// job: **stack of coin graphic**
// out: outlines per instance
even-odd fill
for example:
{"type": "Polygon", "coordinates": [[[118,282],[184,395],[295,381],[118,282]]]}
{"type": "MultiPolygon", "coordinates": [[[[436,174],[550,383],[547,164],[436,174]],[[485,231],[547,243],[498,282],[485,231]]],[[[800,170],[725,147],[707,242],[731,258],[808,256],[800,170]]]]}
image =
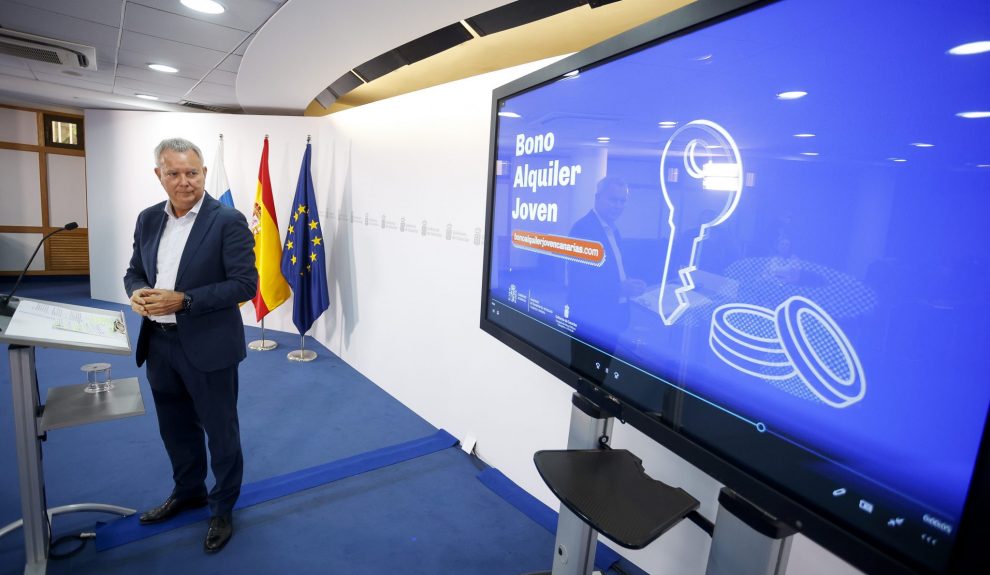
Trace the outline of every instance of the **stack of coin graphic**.
{"type": "Polygon", "coordinates": [[[830,315],[814,302],[801,296],[792,296],[774,310],[755,305],[738,303],[719,306],[712,314],[709,344],[714,354],[727,364],[740,372],[769,381],[779,381],[797,377],[815,397],[830,406],[840,408],[854,404],[865,396],[866,380],[861,363],[849,340],[830,315]]]}
{"type": "Polygon", "coordinates": [[[775,315],[771,310],[758,306],[747,304],[727,304],[717,308],[712,315],[710,337],[710,345],[713,352],[722,360],[739,371],[760,378],[774,380],[785,380],[795,375],[794,367],[784,351],[775,321],[775,315]]]}

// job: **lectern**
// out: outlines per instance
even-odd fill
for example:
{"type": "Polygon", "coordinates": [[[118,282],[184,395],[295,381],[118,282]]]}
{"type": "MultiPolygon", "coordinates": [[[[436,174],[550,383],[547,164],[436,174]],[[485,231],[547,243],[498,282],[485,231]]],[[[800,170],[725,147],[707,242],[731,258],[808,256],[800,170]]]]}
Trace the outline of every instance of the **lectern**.
{"type": "Polygon", "coordinates": [[[0,343],[8,343],[22,514],[22,518],[0,529],[0,537],[23,526],[26,556],[25,575],[43,574],[46,570],[50,540],[50,522],[53,515],[66,512],[93,511],[130,515],[135,510],[112,505],[85,503],[47,509],[42,463],[41,442],[49,430],[143,414],[144,408],[137,378],[114,380],[114,389],[101,393],[84,393],[85,384],[51,388],[43,405],[40,400],[34,349],[40,347],[130,355],[131,349],[122,312],[22,298],[13,298],[9,303],[14,309],[13,315],[0,314],[0,343]]]}

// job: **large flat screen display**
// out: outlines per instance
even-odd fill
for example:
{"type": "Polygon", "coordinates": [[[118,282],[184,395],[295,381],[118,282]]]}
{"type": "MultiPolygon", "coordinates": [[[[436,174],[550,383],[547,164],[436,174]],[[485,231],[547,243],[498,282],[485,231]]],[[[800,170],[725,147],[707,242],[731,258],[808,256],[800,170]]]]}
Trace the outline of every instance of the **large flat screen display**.
{"type": "Polygon", "coordinates": [[[990,390],[990,56],[990,4],[984,0],[783,0],[775,2],[700,2],[495,91],[482,327],[576,387],[617,400],[633,424],[865,570],[964,573],[981,552],[965,541],[988,540],[986,431],[990,390]]]}

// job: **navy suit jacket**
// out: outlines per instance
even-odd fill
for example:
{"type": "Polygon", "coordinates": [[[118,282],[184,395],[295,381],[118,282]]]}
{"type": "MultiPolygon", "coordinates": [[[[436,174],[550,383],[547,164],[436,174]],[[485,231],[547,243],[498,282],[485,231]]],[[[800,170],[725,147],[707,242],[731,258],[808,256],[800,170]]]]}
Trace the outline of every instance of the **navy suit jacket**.
{"type": "MultiPolygon", "coordinates": [[[[175,290],[189,294],[193,299],[191,311],[176,313],[177,330],[182,347],[194,367],[207,372],[235,365],[246,357],[245,335],[238,305],[256,294],[258,278],[254,256],[254,238],[243,215],[206,194],[180,259],[175,290]]],[[[137,289],[154,286],[156,281],[158,247],[168,216],[164,210],[165,201],[143,210],[138,217],[134,237],[133,253],[124,278],[125,288],[129,297],[137,289]]],[[[147,358],[151,319],[143,318],[136,350],[137,366],[142,365],[147,358]]]]}
{"type": "MultiPolygon", "coordinates": [[[[570,237],[599,242],[603,246],[605,253],[605,261],[597,267],[575,262],[568,262],[568,302],[570,306],[570,317],[579,323],[578,333],[587,336],[594,334],[602,339],[601,344],[608,348],[607,341],[613,341],[629,322],[629,304],[621,302],[622,294],[622,283],[616,258],[601,222],[595,212],[591,211],[575,222],[570,231],[570,237]]],[[[617,245],[622,249],[622,237],[614,226],[612,230],[617,245]]]]}

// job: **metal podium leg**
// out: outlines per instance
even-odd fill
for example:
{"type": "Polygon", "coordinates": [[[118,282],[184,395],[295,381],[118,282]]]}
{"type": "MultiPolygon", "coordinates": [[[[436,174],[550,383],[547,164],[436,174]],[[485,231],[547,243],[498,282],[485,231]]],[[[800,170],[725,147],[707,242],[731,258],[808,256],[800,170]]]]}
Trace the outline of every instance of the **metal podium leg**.
{"type": "Polygon", "coordinates": [[[36,378],[34,347],[11,344],[9,350],[16,446],[26,557],[25,574],[43,574],[46,570],[50,533],[45,498],[41,458],[41,449],[37,410],[40,403],[36,378]]]}
{"type": "MultiPolygon", "coordinates": [[[[128,516],[137,513],[135,509],[108,504],[92,503],[80,503],[78,504],[70,504],[48,509],[47,513],[49,525],[55,515],[76,512],[94,512],[111,513],[123,516],[128,516]]],[[[6,525],[0,529],[0,538],[22,527],[23,523],[23,519],[19,519],[6,525]]]]}
{"type": "MultiPolygon", "coordinates": [[[[591,575],[593,568],[598,533],[561,503],[558,519],[552,575],[591,575]]],[[[613,419],[601,412],[597,406],[578,394],[573,394],[572,399],[572,408],[567,449],[595,449],[599,447],[601,438],[606,437],[606,443],[611,434],[613,419]]]]}

